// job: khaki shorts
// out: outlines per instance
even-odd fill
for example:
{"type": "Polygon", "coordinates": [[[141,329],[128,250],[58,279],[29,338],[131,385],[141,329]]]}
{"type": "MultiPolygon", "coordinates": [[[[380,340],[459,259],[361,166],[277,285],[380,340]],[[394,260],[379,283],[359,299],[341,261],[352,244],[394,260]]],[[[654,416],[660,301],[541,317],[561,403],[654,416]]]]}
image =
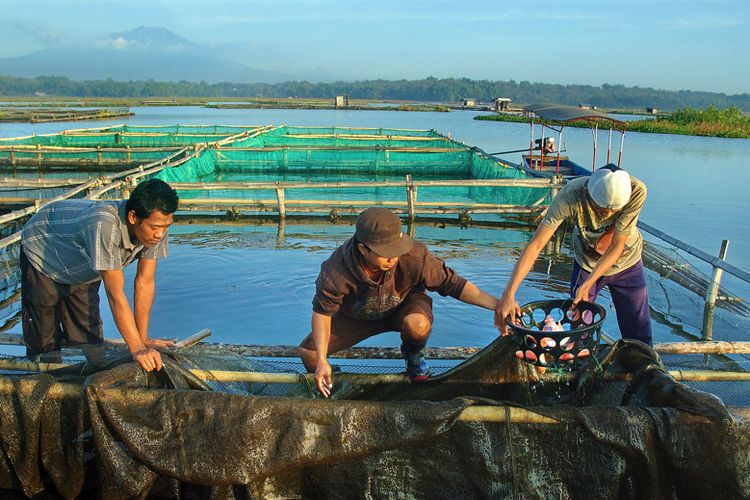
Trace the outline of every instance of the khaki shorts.
{"type": "MultiPolygon", "coordinates": [[[[410,314],[421,314],[427,317],[431,324],[433,323],[432,300],[425,292],[415,292],[408,295],[404,301],[400,304],[394,313],[382,319],[376,320],[364,320],[352,318],[342,314],[336,314],[332,316],[331,327],[331,333],[328,350],[329,354],[351,347],[376,334],[392,331],[400,332],[404,318],[410,314]]],[[[315,351],[311,333],[301,342],[300,347],[315,351]]]]}

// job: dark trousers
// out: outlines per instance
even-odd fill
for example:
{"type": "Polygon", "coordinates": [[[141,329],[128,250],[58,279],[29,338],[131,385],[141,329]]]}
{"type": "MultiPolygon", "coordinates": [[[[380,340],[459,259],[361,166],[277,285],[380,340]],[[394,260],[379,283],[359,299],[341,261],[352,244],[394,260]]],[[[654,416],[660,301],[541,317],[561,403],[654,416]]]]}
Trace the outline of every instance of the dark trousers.
{"type": "MultiPolygon", "coordinates": [[[[638,262],[637,264],[619,273],[599,278],[590,293],[589,301],[594,301],[602,289],[607,286],[610,292],[622,338],[635,339],[652,346],[652,332],[648,301],[647,289],[642,262],[638,262]]],[[[574,261],[573,270],[571,274],[570,287],[571,298],[575,296],[576,289],[589,277],[590,273],[580,267],[578,263],[574,261]]]]}
{"type": "Polygon", "coordinates": [[[99,306],[99,288],[102,280],[84,284],[69,285],[58,283],[38,271],[28,261],[22,248],[20,254],[22,297],[22,328],[28,356],[59,350],[64,340],[66,345],[95,344],[103,342],[103,332],[99,306]]]}

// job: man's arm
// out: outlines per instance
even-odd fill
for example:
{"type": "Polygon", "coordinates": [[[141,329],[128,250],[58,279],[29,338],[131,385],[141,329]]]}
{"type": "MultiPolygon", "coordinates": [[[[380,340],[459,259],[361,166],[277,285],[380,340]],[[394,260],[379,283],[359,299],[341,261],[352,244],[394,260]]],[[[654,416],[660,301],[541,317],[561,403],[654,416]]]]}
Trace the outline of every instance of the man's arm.
{"type": "Polygon", "coordinates": [[[129,349],[131,356],[147,371],[160,370],[162,366],[161,355],[155,350],[147,347],[136,325],[135,319],[124,291],[124,274],[122,270],[101,271],[103,282],[115,323],[129,349]]]}
{"type": "Polygon", "coordinates": [[[628,236],[627,234],[614,232],[611,244],[598,260],[588,278],[577,288],[573,302],[573,306],[577,305],[581,300],[589,300],[590,290],[597,280],[613,266],[623,253],[628,236]]]}
{"type": "Polygon", "coordinates": [[[326,398],[330,396],[332,385],[331,367],[327,360],[328,347],[330,342],[331,322],[331,317],[313,311],[311,324],[312,332],[312,338],[315,348],[317,358],[316,365],[316,370],[314,375],[316,386],[320,393],[326,398]]]}
{"type": "Polygon", "coordinates": [[[155,293],[155,274],[157,261],[153,259],[138,259],[137,272],[134,281],[134,313],[136,326],[142,340],[145,344],[148,338],[148,328],[151,309],[155,293]]]}
{"type": "Polygon", "coordinates": [[[480,289],[470,281],[467,281],[458,299],[468,304],[476,305],[491,310],[495,310],[498,304],[498,300],[480,289]]]}
{"type": "Polygon", "coordinates": [[[545,225],[540,225],[531,240],[524,249],[511,274],[511,276],[501,298],[497,303],[495,310],[495,324],[503,335],[508,334],[507,329],[506,320],[515,321],[517,316],[521,315],[520,307],[515,298],[515,294],[523,281],[530,271],[542,250],[554,234],[555,230],[545,225]]]}
{"type": "Polygon", "coordinates": [[[144,344],[150,347],[170,347],[175,344],[171,341],[160,339],[151,339],[148,334],[149,330],[149,320],[155,294],[155,276],[157,265],[157,260],[153,259],[141,258],[138,262],[137,272],[134,281],[134,311],[136,327],[144,344]]]}

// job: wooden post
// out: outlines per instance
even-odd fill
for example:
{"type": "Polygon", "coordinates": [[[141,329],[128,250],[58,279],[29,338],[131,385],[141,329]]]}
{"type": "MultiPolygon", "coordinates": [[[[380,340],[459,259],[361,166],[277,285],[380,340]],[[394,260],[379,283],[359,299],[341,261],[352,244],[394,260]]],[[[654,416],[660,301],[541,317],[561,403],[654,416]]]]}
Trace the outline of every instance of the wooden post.
{"type": "Polygon", "coordinates": [[[37,156],[38,166],[41,167],[42,163],[42,159],[41,144],[37,144],[36,146],[37,152],[37,156]]]}
{"type": "Polygon", "coordinates": [[[100,145],[98,146],[97,147],[97,162],[100,167],[102,163],[102,149],[100,145]]]}
{"type": "Polygon", "coordinates": [[[131,146],[129,145],[126,146],[127,152],[127,161],[130,162],[131,160],[131,146]]]}
{"type": "Polygon", "coordinates": [[[15,167],[16,163],[15,151],[16,150],[12,149],[10,151],[10,160],[11,166],[15,167]]]}
{"type": "Polygon", "coordinates": [[[278,222],[277,231],[277,240],[276,245],[277,249],[282,248],[285,240],[285,222],[286,224],[285,218],[280,218],[278,222]]]}
{"type": "Polygon", "coordinates": [[[416,188],[413,184],[412,175],[407,173],[406,178],[407,199],[408,217],[411,222],[415,219],[416,191],[416,188]]]}
{"type": "MultiPolygon", "coordinates": [[[[723,274],[723,270],[714,265],[712,279],[708,286],[705,299],[703,320],[702,335],[703,340],[711,340],[713,336],[712,328],[716,302],[720,286],[720,282],[723,274]]],[[[728,250],[729,240],[722,240],[722,242],[718,257],[722,260],[725,260],[728,250]]]]}
{"type": "MultiPolygon", "coordinates": [[[[278,211],[279,215],[282,219],[286,217],[285,194],[284,188],[278,187],[274,190],[276,191],[278,211]]],[[[278,185],[278,180],[277,183],[278,185]]]]}
{"type": "Polygon", "coordinates": [[[554,184],[563,183],[563,178],[559,175],[555,175],[551,177],[551,182],[553,185],[550,190],[550,194],[551,198],[550,201],[558,194],[559,190],[558,188],[554,186],[554,184]]]}

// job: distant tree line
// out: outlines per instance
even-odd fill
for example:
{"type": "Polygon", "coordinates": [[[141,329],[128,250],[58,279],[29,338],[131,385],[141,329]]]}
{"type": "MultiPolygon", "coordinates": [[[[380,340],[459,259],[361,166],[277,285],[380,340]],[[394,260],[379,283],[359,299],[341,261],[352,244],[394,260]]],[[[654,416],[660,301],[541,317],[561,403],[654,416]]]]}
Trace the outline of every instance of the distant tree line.
{"type": "Polygon", "coordinates": [[[137,81],[124,82],[111,80],[74,81],[64,77],[21,78],[0,75],[0,96],[32,96],[36,93],[43,93],[49,96],[88,98],[147,98],[151,97],[198,98],[248,98],[259,97],[280,98],[285,97],[326,98],[345,93],[355,99],[455,102],[463,98],[471,98],[486,102],[498,97],[509,97],[516,103],[552,102],[575,105],[583,103],[610,109],[635,109],[649,107],[669,111],[689,106],[699,108],[714,106],[718,108],[735,107],[744,111],[750,111],[750,93],[731,95],[720,93],[687,90],[672,91],[641,87],[605,84],[601,86],[581,85],[569,85],[508,81],[473,80],[465,78],[449,78],[441,79],[430,77],[419,80],[373,80],[350,82],[316,83],[296,81],[273,84],[255,83],[214,83],[181,81],[177,82],[137,81]]]}

